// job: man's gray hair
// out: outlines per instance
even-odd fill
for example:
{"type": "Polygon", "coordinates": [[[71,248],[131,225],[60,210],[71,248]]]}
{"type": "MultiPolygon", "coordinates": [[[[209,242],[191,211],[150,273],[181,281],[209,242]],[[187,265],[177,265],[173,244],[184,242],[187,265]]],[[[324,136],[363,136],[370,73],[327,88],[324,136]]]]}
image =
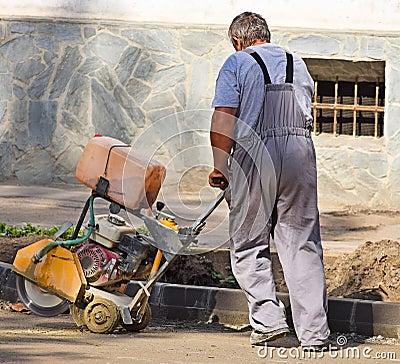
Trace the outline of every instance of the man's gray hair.
{"type": "Polygon", "coordinates": [[[228,30],[228,34],[233,44],[235,45],[234,37],[240,39],[245,47],[247,47],[254,43],[257,40],[262,40],[270,42],[270,32],[267,24],[264,18],[260,15],[256,13],[250,12],[243,12],[243,13],[235,17],[232,22],[228,30]]]}

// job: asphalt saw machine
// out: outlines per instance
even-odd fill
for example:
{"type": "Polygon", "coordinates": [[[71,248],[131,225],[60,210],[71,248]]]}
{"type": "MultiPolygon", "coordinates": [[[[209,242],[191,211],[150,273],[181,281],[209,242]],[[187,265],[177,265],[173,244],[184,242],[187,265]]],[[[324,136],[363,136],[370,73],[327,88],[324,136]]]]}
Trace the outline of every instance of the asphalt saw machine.
{"type": "Polygon", "coordinates": [[[61,235],[73,224],[65,223],[53,239],[40,240],[18,251],[12,268],[17,274],[17,291],[21,300],[33,313],[43,316],[54,316],[69,310],[77,326],[98,333],[110,333],[120,325],[129,331],[140,331],[148,325],[151,318],[151,310],[148,302],[151,290],[177,256],[183,253],[196,243],[196,237],[205,225],[205,221],[224,198],[224,192],[220,193],[190,227],[179,227],[172,216],[161,211],[164,204],[157,202],[157,211],[149,213],[149,208],[155,201],[165,176],[165,168],[157,162],[138,155],[130,146],[108,137],[97,136],[91,139],[85,148],[76,170],[77,179],[93,190],[83,208],[71,240],[60,240],[61,235]],[[150,234],[140,233],[118,214],[124,210],[142,220],[150,234]],[[98,198],[108,201],[110,214],[94,215],[94,201],[98,198]],[[129,281],[135,281],[138,288],[133,296],[125,293],[129,281]],[[89,217],[84,236],[79,236],[88,212],[89,217]]]}

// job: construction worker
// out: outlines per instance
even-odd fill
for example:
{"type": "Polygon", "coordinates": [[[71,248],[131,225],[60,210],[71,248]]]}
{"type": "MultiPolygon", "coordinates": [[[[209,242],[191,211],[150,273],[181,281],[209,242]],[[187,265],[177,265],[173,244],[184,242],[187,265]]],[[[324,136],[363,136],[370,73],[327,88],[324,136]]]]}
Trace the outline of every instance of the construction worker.
{"type": "Polygon", "coordinates": [[[329,333],[327,319],[327,299],[317,200],[317,182],[315,153],[311,135],[312,116],[310,107],[313,93],[313,82],[302,59],[271,42],[267,23],[260,15],[246,11],[234,18],[228,33],[236,52],[229,57],[220,70],[216,84],[210,137],[214,155],[214,169],[209,178],[210,186],[226,189],[226,195],[230,210],[230,244],[232,270],[239,284],[247,296],[250,322],[253,329],[250,338],[251,344],[255,345],[274,340],[289,333],[284,306],[277,297],[271,269],[270,235],[274,236],[274,241],[288,287],[295,330],[304,350],[325,350],[329,333]]]}

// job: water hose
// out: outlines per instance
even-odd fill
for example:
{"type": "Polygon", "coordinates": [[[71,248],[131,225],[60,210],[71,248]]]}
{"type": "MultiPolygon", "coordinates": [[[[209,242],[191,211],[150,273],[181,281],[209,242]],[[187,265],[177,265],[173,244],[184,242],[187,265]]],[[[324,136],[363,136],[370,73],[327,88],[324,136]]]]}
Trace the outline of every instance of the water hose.
{"type": "Polygon", "coordinates": [[[89,203],[90,217],[88,227],[88,231],[85,236],[71,240],[61,241],[55,241],[50,243],[44,247],[37,253],[33,257],[32,259],[35,264],[41,261],[41,260],[49,251],[58,246],[63,246],[67,247],[77,245],[83,242],[89,238],[92,233],[95,226],[95,220],[94,215],[93,202],[95,197],[93,194],[89,199],[89,203]]]}

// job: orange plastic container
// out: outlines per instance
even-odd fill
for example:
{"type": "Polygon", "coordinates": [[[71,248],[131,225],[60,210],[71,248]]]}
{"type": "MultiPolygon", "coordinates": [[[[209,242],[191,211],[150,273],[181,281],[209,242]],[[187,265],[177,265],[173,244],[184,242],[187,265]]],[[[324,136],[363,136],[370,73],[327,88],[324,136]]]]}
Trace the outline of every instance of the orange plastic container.
{"type": "Polygon", "coordinates": [[[145,208],[151,206],[155,201],[164,179],[166,171],[164,166],[154,160],[150,160],[136,152],[129,146],[116,139],[100,136],[91,139],[86,146],[76,168],[76,176],[78,180],[96,192],[99,181],[102,183],[104,179],[108,181],[108,187],[103,195],[109,199],[129,208],[134,209],[145,208]]]}

